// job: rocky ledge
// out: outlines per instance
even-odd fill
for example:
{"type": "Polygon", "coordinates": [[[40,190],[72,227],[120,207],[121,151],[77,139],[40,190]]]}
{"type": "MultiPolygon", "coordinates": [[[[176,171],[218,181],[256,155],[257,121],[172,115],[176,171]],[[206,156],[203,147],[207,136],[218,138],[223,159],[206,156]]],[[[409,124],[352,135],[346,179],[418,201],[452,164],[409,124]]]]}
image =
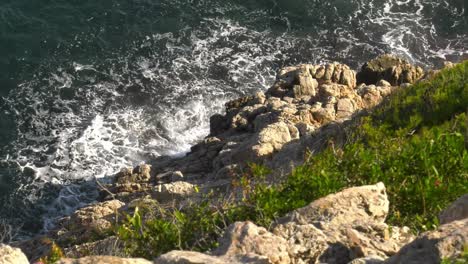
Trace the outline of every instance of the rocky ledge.
{"type": "MultiPolygon", "coordinates": [[[[439,263],[443,259],[455,259],[461,256],[468,239],[468,214],[466,214],[468,206],[466,194],[441,213],[440,220],[443,224],[436,230],[424,233],[417,238],[405,227],[388,226],[385,221],[390,207],[385,187],[381,182],[374,185],[350,188],[337,193],[326,196],[290,213],[277,221],[269,231],[250,222],[236,222],[229,227],[219,242],[220,246],[208,253],[203,253],[188,251],[171,251],[152,261],[142,259],[132,259],[107,256],[91,256],[78,259],[62,259],[57,263],[66,264],[110,263],[115,264],[159,264],[178,263],[182,264],[253,263],[277,264],[296,263],[347,263],[354,264],[433,263],[439,263]]],[[[0,264],[19,264],[28,263],[27,259],[20,250],[4,245],[0,245],[0,264]]]]}
{"type": "MultiPolygon", "coordinates": [[[[394,91],[407,88],[412,83],[435,72],[424,73],[422,69],[392,55],[383,55],[365,64],[358,74],[346,65],[337,63],[322,65],[311,65],[307,64],[281,69],[273,86],[265,92],[261,92],[226,103],[226,113],[212,116],[210,120],[210,134],[183,157],[160,157],[134,168],[126,168],[116,174],[111,184],[101,184],[101,201],[77,211],[59,222],[57,229],[48,235],[66,247],[65,254],[69,257],[80,257],[84,251],[89,255],[113,255],[107,249],[117,247],[118,239],[110,237],[90,243],[85,243],[96,237],[103,237],[116,220],[116,212],[130,212],[143,197],[149,197],[161,203],[183,203],[188,200],[192,201],[213,190],[223,193],[230,192],[233,175],[237,175],[251,162],[263,164],[272,169],[272,173],[267,180],[274,182],[280,181],[294,166],[302,163],[307,153],[314,153],[328,146],[340,146],[346,142],[347,127],[353,122],[352,118],[374,107],[394,91]]],[[[237,222],[228,228],[217,249],[207,253],[173,251],[159,257],[155,263],[439,263],[441,259],[459,257],[468,240],[467,198],[462,198],[441,214],[441,225],[438,230],[425,233],[415,239],[407,227],[388,226],[385,222],[389,208],[389,203],[384,185],[380,183],[374,185],[350,188],[318,200],[279,219],[269,231],[250,222],[237,222]]],[[[146,260],[99,256],[76,259],[63,259],[58,263],[153,263],[146,260]]],[[[21,252],[8,246],[0,246],[0,263],[27,263],[21,252]]],[[[31,258],[43,255],[46,250],[40,238],[19,244],[31,258]]]]}

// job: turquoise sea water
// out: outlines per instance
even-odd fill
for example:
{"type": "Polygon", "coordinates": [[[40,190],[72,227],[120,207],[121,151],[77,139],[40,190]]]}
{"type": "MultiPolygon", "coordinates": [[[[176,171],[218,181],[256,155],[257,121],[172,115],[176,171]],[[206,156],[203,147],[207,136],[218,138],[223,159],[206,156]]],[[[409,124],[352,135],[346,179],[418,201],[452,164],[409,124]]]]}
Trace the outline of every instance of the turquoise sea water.
{"type": "Polygon", "coordinates": [[[134,165],[158,155],[179,155],[189,149],[190,145],[207,135],[209,115],[222,111],[223,102],[238,96],[267,88],[274,80],[275,72],[279,67],[296,63],[338,61],[347,63],[356,69],[367,60],[386,52],[396,53],[423,67],[438,66],[445,60],[456,61],[468,58],[468,17],[464,0],[336,0],[332,1],[306,0],[119,0],[82,1],[58,0],[0,0],[0,218],[22,225],[25,234],[36,233],[53,226],[54,219],[94,200],[96,194],[92,179],[111,175],[121,167],[134,165]]]}

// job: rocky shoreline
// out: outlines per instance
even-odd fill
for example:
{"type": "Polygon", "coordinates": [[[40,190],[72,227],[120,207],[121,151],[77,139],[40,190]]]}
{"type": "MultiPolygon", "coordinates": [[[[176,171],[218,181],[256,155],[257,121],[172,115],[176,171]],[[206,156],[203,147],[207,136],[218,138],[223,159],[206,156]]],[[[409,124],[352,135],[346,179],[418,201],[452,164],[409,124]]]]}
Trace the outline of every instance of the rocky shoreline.
{"type": "MultiPolygon", "coordinates": [[[[110,247],[119,248],[118,241],[114,236],[91,242],[96,237],[103,237],[117,220],[117,212],[132,212],[136,202],[144,198],[153,199],[163,205],[193,201],[211,192],[231,193],[234,176],[244,171],[250,162],[264,165],[273,171],[266,179],[271,183],[279,182],[293,167],[303,163],[307,156],[330,146],[337,149],[346,143],[354,117],[361,115],[379,104],[389,95],[437,72],[432,70],[424,74],[424,70],[392,55],[383,55],[365,64],[358,74],[344,64],[311,65],[307,64],[280,69],[274,85],[267,91],[240,98],[226,104],[226,113],[212,116],[210,120],[210,134],[183,157],[159,157],[144,165],[124,169],[116,175],[112,184],[100,184],[101,202],[78,210],[70,216],[63,218],[49,237],[64,247],[65,255],[70,258],[78,258],[84,255],[108,255],[113,253],[105,251],[110,247]]],[[[277,220],[269,231],[250,222],[236,222],[227,229],[219,247],[205,254],[187,251],[173,251],[159,257],[154,263],[361,263],[439,263],[441,259],[460,257],[468,240],[468,204],[466,194],[440,215],[440,228],[414,237],[407,227],[388,226],[385,222],[390,207],[384,184],[373,185],[350,188],[320,199],[277,220]]],[[[46,255],[51,243],[45,243],[43,237],[12,245],[22,248],[31,260],[46,255]]],[[[63,259],[58,263],[153,263],[142,259],[124,259],[100,256],[75,259],[63,259]]],[[[0,246],[0,263],[28,263],[18,251],[7,246],[0,246]]]]}

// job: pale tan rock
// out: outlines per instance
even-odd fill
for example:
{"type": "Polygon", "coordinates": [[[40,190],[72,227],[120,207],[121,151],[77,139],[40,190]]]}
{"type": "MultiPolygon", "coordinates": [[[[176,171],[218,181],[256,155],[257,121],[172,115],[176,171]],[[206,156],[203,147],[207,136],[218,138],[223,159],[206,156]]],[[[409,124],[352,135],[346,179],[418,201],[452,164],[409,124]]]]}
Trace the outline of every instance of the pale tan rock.
{"type": "Polygon", "coordinates": [[[0,244],[0,263],[3,264],[29,264],[29,262],[27,258],[23,252],[18,248],[14,248],[10,246],[4,244],[0,244]]]}
{"type": "Polygon", "coordinates": [[[213,254],[230,258],[243,255],[254,254],[267,257],[270,264],[283,264],[290,263],[290,260],[288,252],[288,245],[285,239],[274,235],[266,230],[265,228],[256,226],[256,225],[250,222],[236,222],[227,229],[225,237],[220,240],[220,247],[213,251],[213,254]]]}
{"type": "Polygon", "coordinates": [[[155,198],[159,201],[165,201],[173,199],[174,200],[179,200],[194,194],[195,190],[195,185],[191,184],[192,183],[182,181],[178,181],[178,182],[169,183],[161,185],[160,188],[160,192],[155,193],[155,198]]]}
{"type": "Polygon", "coordinates": [[[155,260],[155,264],[223,264],[225,263],[222,259],[205,254],[197,252],[189,251],[180,251],[174,250],[162,255],[155,260]]]}
{"type": "Polygon", "coordinates": [[[263,156],[268,155],[282,148],[283,145],[292,140],[289,128],[287,124],[283,122],[279,122],[272,124],[268,126],[259,132],[257,139],[257,144],[251,148],[257,156],[263,156]]]}
{"type": "Polygon", "coordinates": [[[365,186],[348,188],[338,193],[329,195],[319,199],[304,207],[294,211],[279,220],[279,223],[290,222],[296,222],[302,224],[324,221],[330,224],[339,225],[346,223],[351,223],[354,221],[370,221],[378,223],[383,223],[388,213],[389,207],[389,202],[387,196],[385,187],[383,183],[376,183],[378,184],[365,186]]]}
{"type": "Polygon", "coordinates": [[[60,260],[55,264],[153,264],[153,262],[140,258],[122,258],[111,256],[89,256],[83,258],[75,259],[65,258],[60,260]]]}
{"type": "Polygon", "coordinates": [[[439,216],[440,224],[446,224],[456,220],[461,220],[467,218],[468,218],[468,194],[465,194],[450,205],[444,210],[441,212],[439,216]]]}
{"type": "Polygon", "coordinates": [[[292,212],[285,217],[280,219],[274,228],[273,233],[286,239],[289,245],[291,258],[293,263],[346,263],[355,259],[370,256],[377,256],[382,259],[394,254],[405,244],[414,238],[407,228],[392,227],[392,232],[390,233],[390,227],[383,222],[388,212],[388,201],[383,183],[374,185],[350,188],[314,201],[310,205],[292,212]]]}
{"type": "Polygon", "coordinates": [[[339,99],[337,103],[336,118],[339,119],[349,117],[353,114],[356,109],[356,108],[352,100],[348,98],[342,98],[344,99],[339,99]]]}
{"type": "Polygon", "coordinates": [[[433,264],[439,263],[444,259],[454,260],[460,258],[468,242],[468,219],[466,219],[451,222],[447,224],[440,226],[437,230],[433,231],[425,232],[412,242],[402,248],[398,253],[383,263],[390,264],[404,263],[407,264],[420,264],[418,263],[433,264]]]}
{"type": "Polygon", "coordinates": [[[125,168],[115,175],[115,182],[120,184],[131,183],[141,183],[148,182],[151,178],[151,166],[147,165],[148,164],[144,164],[136,167],[132,169],[133,168],[125,168]]]}
{"type": "Polygon", "coordinates": [[[76,211],[70,216],[64,218],[60,221],[60,225],[66,230],[61,237],[75,237],[76,242],[85,241],[97,234],[101,234],[109,230],[116,221],[116,217],[119,210],[125,205],[122,201],[115,200],[103,202],[82,208],[76,211]]]}
{"type": "Polygon", "coordinates": [[[225,256],[213,256],[197,252],[189,251],[179,251],[175,250],[162,255],[154,261],[155,264],[228,264],[270,264],[268,258],[260,256],[253,254],[249,254],[241,256],[236,256],[232,258],[225,256]]]}

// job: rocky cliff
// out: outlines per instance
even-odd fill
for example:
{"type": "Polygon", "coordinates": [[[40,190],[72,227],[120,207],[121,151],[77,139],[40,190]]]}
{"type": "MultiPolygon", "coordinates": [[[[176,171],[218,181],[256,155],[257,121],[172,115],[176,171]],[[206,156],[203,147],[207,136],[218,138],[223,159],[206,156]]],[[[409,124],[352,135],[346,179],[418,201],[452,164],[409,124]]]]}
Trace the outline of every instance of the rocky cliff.
{"type": "MultiPolygon", "coordinates": [[[[126,168],[116,174],[112,184],[100,184],[102,201],[79,210],[60,221],[57,229],[50,236],[66,247],[65,254],[69,257],[80,257],[84,255],[117,255],[108,248],[121,249],[117,237],[105,237],[111,227],[118,221],[119,212],[131,212],[142,198],[155,200],[160,204],[183,204],[188,201],[196,201],[211,192],[231,193],[235,175],[241,174],[251,162],[264,165],[272,170],[267,176],[267,181],[272,184],[280,182],[294,166],[301,164],[307,156],[330,147],[337,150],[346,143],[354,118],[370,111],[392,93],[401,89],[409,89],[410,84],[434,74],[434,70],[425,74],[423,70],[391,55],[384,55],[365,64],[358,74],[346,65],[335,63],[323,65],[300,65],[281,69],[274,84],[269,90],[226,103],[226,113],[212,116],[210,120],[210,134],[182,157],[160,157],[136,168],[126,168]]],[[[206,253],[187,251],[171,251],[155,259],[154,263],[438,263],[444,258],[455,259],[463,255],[468,241],[467,198],[462,197],[440,215],[441,226],[436,230],[424,233],[417,237],[406,227],[391,226],[385,222],[389,211],[389,202],[384,184],[378,184],[350,188],[317,200],[278,219],[267,229],[250,222],[236,222],[228,227],[216,248],[206,253]]],[[[75,259],[62,259],[57,263],[153,263],[148,260],[98,256],[75,259]]],[[[0,263],[27,263],[23,255],[8,246],[1,246],[0,251],[0,263]]],[[[44,255],[48,247],[37,238],[20,245],[32,257],[44,255]]]]}

